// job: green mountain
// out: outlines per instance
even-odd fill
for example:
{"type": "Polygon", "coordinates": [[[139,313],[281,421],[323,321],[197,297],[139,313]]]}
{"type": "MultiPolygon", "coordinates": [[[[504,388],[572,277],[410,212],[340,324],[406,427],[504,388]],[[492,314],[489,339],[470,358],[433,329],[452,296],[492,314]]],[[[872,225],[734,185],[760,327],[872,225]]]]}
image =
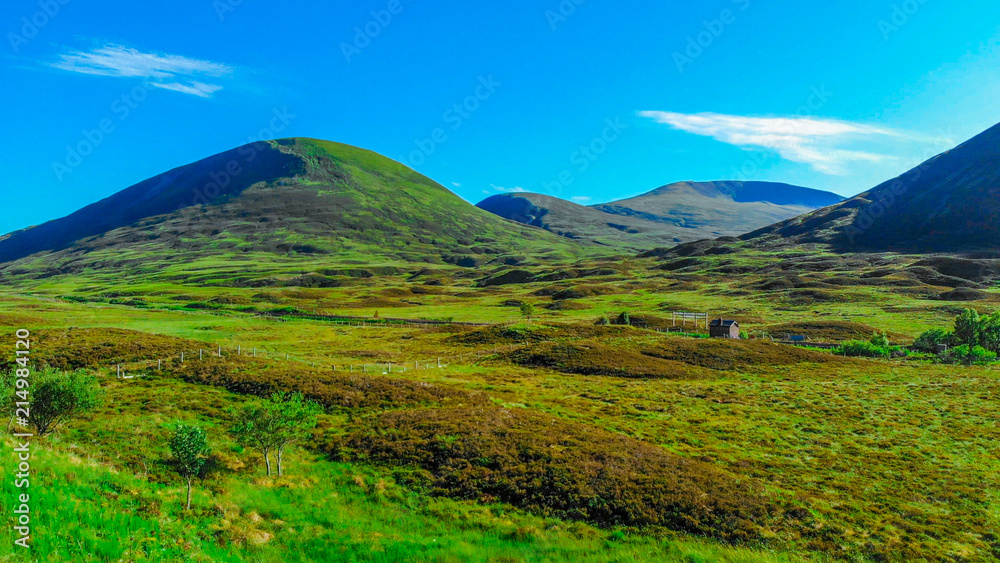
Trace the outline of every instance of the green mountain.
{"type": "Polygon", "coordinates": [[[94,270],[144,268],[217,259],[296,263],[305,260],[322,264],[369,264],[405,262],[475,266],[494,261],[514,263],[575,254],[581,250],[568,240],[504,220],[472,206],[442,186],[403,165],[369,151],[345,145],[310,139],[286,139],[243,146],[161,174],[84,208],[69,216],[6,235],[0,243],[0,275],[54,275],[94,270]]]}
{"type": "Polygon", "coordinates": [[[863,251],[944,252],[983,250],[995,250],[1000,244],[1000,124],[963,144],[933,158],[902,175],[841,203],[751,232],[742,237],[755,245],[771,247],[807,244],[821,244],[843,252],[863,251]]]}
{"type": "Polygon", "coordinates": [[[494,196],[479,203],[479,207],[509,219],[545,229],[565,237],[605,244],[645,249],[702,239],[737,235],[841,201],[841,197],[833,193],[779,183],[726,181],[722,182],[683,182],[667,185],[637,197],[589,207],[544,195],[520,193],[494,196]]]}

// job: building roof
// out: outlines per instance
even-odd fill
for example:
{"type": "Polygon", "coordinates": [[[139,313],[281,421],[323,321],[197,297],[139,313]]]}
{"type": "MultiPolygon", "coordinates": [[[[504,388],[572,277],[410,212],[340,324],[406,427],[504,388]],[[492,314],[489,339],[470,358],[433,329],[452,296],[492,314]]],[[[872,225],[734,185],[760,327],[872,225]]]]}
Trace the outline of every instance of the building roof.
{"type": "Polygon", "coordinates": [[[739,323],[737,321],[733,320],[716,319],[711,321],[710,326],[715,327],[730,327],[734,325],[739,327],[739,323]]]}

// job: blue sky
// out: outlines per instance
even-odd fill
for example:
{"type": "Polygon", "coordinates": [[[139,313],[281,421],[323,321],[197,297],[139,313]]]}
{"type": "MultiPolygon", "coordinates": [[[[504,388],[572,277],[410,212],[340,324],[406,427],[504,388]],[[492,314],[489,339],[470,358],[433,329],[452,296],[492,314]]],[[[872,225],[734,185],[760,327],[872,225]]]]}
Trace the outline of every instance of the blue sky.
{"type": "Polygon", "coordinates": [[[994,0],[852,0],[805,2],[746,0],[713,0],[694,3],[623,0],[510,0],[500,3],[410,0],[331,2],[239,0],[175,0],[168,2],[89,0],[6,0],[1,26],[0,67],[6,133],[0,143],[7,211],[0,219],[1,232],[59,217],[148,177],[262,137],[308,136],[358,145],[401,160],[473,202],[507,191],[536,191],[591,204],[634,195],[674,181],[728,179],[782,181],[854,195],[1000,122],[1000,8],[994,0]]]}

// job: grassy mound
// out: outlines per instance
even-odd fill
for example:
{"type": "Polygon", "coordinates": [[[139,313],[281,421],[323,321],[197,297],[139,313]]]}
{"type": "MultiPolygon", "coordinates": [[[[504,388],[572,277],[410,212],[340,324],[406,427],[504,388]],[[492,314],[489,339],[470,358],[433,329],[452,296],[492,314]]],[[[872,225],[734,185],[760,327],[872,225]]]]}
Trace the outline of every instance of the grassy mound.
{"type": "Polygon", "coordinates": [[[707,374],[682,363],[655,357],[621,347],[612,347],[596,341],[585,341],[576,343],[544,343],[507,354],[506,359],[516,364],[527,367],[543,367],[563,372],[584,375],[600,375],[644,379],[675,379],[703,377],[707,374]]]}
{"type": "MultiPolygon", "coordinates": [[[[816,341],[833,342],[839,342],[849,340],[868,340],[877,329],[867,324],[847,321],[811,321],[807,322],[795,322],[772,325],[765,328],[774,338],[782,338],[785,334],[804,335],[816,341]]],[[[894,340],[905,339],[905,335],[894,333],[888,335],[894,340]]]]}
{"type": "Polygon", "coordinates": [[[958,301],[958,302],[982,300],[988,298],[989,294],[980,290],[960,287],[940,294],[938,298],[945,301],[958,301]]]}
{"type": "Polygon", "coordinates": [[[484,345],[521,344],[531,342],[540,342],[561,339],[614,338],[626,335],[632,329],[621,326],[600,326],[592,324],[546,324],[498,326],[474,330],[452,337],[450,341],[459,344],[480,346],[484,345]]]}
{"type": "Polygon", "coordinates": [[[780,511],[765,497],[759,484],[730,475],[708,464],[675,456],[653,445],[591,427],[566,422],[527,410],[492,407],[401,411],[378,416],[364,426],[353,429],[346,437],[333,439],[325,446],[336,458],[365,460],[388,465],[415,467],[427,471],[433,493],[464,499],[499,500],[542,514],[612,526],[659,527],[717,538],[729,542],[749,542],[762,539],[764,523],[780,511]]]}
{"type": "Polygon", "coordinates": [[[191,383],[221,387],[236,393],[263,396],[279,391],[301,392],[307,397],[329,408],[366,409],[388,409],[432,405],[475,405],[484,403],[485,398],[458,389],[397,378],[338,373],[308,367],[288,362],[254,362],[247,358],[209,358],[200,362],[173,363],[165,370],[191,383]]]}
{"type": "Polygon", "coordinates": [[[643,350],[644,354],[665,360],[716,370],[741,370],[751,368],[766,368],[770,366],[778,366],[793,365],[806,362],[815,363],[827,363],[848,361],[832,355],[763,341],[745,341],[722,339],[667,339],[661,348],[643,350]]]}
{"type": "MultiPolygon", "coordinates": [[[[142,361],[153,361],[178,355],[181,350],[193,351],[211,346],[202,343],[171,337],[130,330],[106,328],[95,329],[81,328],[70,328],[62,330],[39,330],[32,335],[35,360],[61,370],[69,370],[85,368],[106,368],[115,364],[142,361]]],[[[12,369],[13,363],[9,359],[0,365],[4,369],[12,369]]]]}

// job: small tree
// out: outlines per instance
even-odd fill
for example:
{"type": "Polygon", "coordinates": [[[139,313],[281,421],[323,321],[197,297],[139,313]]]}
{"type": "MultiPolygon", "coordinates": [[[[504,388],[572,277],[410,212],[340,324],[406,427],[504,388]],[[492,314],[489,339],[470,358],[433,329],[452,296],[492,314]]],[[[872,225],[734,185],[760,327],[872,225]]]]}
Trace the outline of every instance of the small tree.
{"type": "Polygon", "coordinates": [[[981,321],[977,311],[970,309],[965,309],[956,319],[954,333],[959,345],[968,345],[970,348],[979,345],[980,339],[981,321]]]}
{"type": "Polygon", "coordinates": [[[259,450],[262,454],[266,470],[266,475],[271,476],[272,470],[269,456],[273,448],[273,437],[279,423],[275,415],[275,411],[258,402],[254,402],[243,406],[240,410],[233,412],[235,422],[230,428],[230,432],[241,446],[255,448],[259,450]]]}
{"type": "Polygon", "coordinates": [[[277,411],[276,416],[278,423],[273,442],[277,458],[278,476],[284,475],[283,462],[283,453],[286,447],[308,436],[309,431],[318,424],[318,416],[323,409],[315,402],[306,400],[301,393],[289,394],[280,393],[273,395],[269,401],[269,407],[277,411]]]}
{"type": "Polygon", "coordinates": [[[320,406],[314,402],[305,400],[302,394],[275,393],[269,399],[248,404],[235,413],[235,422],[230,431],[241,445],[258,449],[262,454],[268,476],[272,476],[271,453],[275,454],[278,476],[284,475],[283,454],[288,446],[308,435],[308,431],[316,426],[318,414],[322,411],[320,406]]]}
{"type": "Polygon", "coordinates": [[[522,303],[520,306],[520,311],[523,317],[530,321],[536,314],[536,310],[534,306],[530,303],[522,303]]]}
{"type": "Polygon", "coordinates": [[[888,337],[884,331],[875,331],[869,341],[873,345],[879,348],[890,348],[890,343],[888,337]]]}
{"type": "Polygon", "coordinates": [[[210,452],[205,432],[200,427],[178,424],[174,431],[169,444],[173,466],[180,476],[185,479],[187,486],[187,493],[186,510],[190,510],[192,494],[192,479],[201,477],[205,468],[210,452]]]}
{"type": "Polygon", "coordinates": [[[985,316],[981,316],[979,324],[979,345],[988,350],[994,352],[1000,352],[1000,311],[985,316]]]}
{"type": "Polygon", "coordinates": [[[33,382],[31,389],[31,402],[28,420],[40,437],[48,434],[67,421],[93,410],[101,404],[103,393],[98,385],[95,377],[79,370],[66,375],[54,370],[45,370],[33,382]]]}
{"type": "Polygon", "coordinates": [[[615,324],[627,326],[632,326],[632,321],[630,313],[626,311],[620,314],[616,320],[615,324]]]}

